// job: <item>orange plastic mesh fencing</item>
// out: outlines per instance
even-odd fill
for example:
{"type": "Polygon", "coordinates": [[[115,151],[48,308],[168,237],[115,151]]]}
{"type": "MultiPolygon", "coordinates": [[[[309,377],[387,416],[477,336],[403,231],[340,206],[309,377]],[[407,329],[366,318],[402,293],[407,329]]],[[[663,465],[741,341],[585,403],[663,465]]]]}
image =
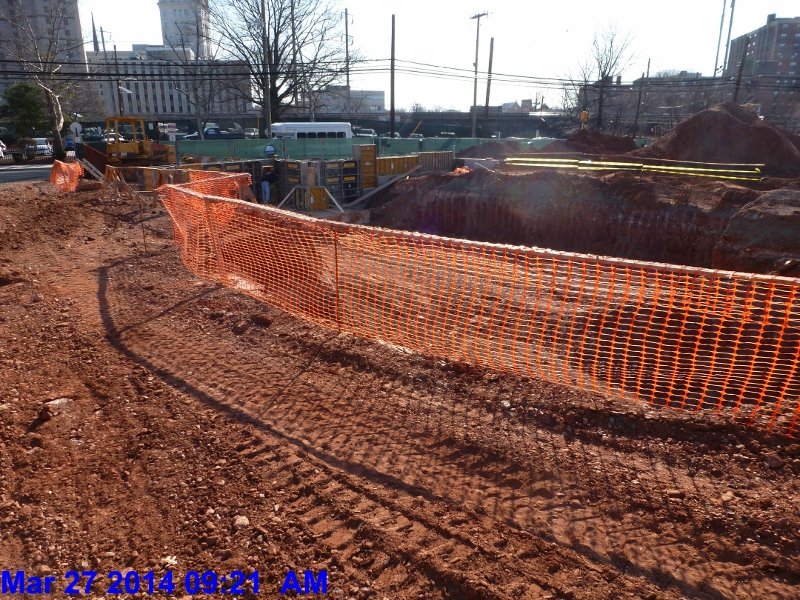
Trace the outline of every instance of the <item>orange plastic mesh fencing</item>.
{"type": "Polygon", "coordinates": [[[57,160],[55,160],[51,169],[50,182],[62,192],[73,192],[77,190],[78,184],[80,179],[84,174],[84,168],[80,163],[74,162],[65,163],[57,160]]]}
{"type": "Polygon", "coordinates": [[[187,186],[163,186],[160,195],[172,218],[183,263],[197,275],[224,284],[309,321],[366,338],[379,340],[424,354],[546,380],[597,393],[639,400],[655,406],[691,411],[713,410],[793,436],[800,420],[800,280],[603,258],[563,252],[480,243],[320,220],[272,208],[203,195],[187,186]]]}
{"type": "Polygon", "coordinates": [[[188,170],[187,173],[189,183],[180,186],[184,188],[205,194],[229,198],[242,198],[243,190],[250,190],[252,183],[251,175],[244,173],[225,174],[217,171],[188,170]]]}

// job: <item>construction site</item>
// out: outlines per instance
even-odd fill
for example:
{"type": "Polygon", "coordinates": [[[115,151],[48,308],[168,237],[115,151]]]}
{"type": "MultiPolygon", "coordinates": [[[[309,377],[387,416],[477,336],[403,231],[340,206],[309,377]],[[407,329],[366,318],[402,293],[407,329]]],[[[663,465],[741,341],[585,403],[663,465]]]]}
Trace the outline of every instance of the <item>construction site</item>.
{"type": "Polygon", "coordinates": [[[648,146],[586,129],[537,149],[501,138],[461,149],[379,157],[374,145],[356,144],[350,158],[252,159],[174,155],[176,150],[109,144],[107,154],[81,149],[75,162],[55,162],[50,182],[3,184],[0,188],[0,524],[0,564],[37,576],[54,576],[61,597],[67,571],[100,573],[88,597],[108,596],[108,573],[175,575],[175,590],[127,590],[118,597],[200,598],[211,593],[183,586],[188,573],[245,574],[241,598],[284,598],[288,572],[326,574],[326,595],[341,600],[797,598],[800,590],[800,186],[800,140],[731,102],[697,113],[648,146]]]}

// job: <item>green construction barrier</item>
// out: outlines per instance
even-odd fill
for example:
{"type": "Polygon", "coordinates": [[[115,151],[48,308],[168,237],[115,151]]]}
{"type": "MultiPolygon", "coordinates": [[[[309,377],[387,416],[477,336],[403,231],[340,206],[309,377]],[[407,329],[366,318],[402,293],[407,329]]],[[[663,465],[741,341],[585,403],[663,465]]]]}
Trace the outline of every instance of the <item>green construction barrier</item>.
{"type": "MultiPolygon", "coordinates": [[[[458,153],[470,147],[491,142],[503,142],[503,139],[469,138],[431,138],[419,139],[377,138],[358,136],[351,139],[300,139],[270,140],[276,152],[275,157],[290,159],[311,159],[332,160],[353,158],[353,145],[366,144],[376,144],[378,148],[378,156],[400,156],[433,151],[451,151],[458,153]]],[[[264,159],[267,140],[261,139],[240,139],[238,140],[183,140],[175,143],[177,151],[181,156],[190,155],[197,157],[208,157],[214,160],[239,159],[264,159]]],[[[555,140],[551,138],[540,138],[528,140],[515,139],[522,147],[541,148],[555,140]]]]}

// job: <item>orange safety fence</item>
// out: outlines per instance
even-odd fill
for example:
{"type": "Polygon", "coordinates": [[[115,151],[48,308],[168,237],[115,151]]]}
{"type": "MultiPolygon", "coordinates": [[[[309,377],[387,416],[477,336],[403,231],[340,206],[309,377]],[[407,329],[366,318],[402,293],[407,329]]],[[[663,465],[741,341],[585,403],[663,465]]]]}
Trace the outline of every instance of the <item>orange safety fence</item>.
{"type": "Polygon", "coordinates": [[[73,192],[77,190],[80,178],[84,175],[84,168],[80,163],[74,162],[67,163],[55,160],[51,169],[50,182],[62,192],[73,192]]]}
{"type": "Polygon", "coordinates": [[[235,180],[226,174],[218,179],[159,188],[160,195],[172,219],[183,263],[195,274],[238,290],[314,323],[432,356],[537,378],[593,392],[685,411],[715,411],[793,436],[800,418],[800,279],[718,271],[460,240],[322,220],[220,196],[230,191],[235,180]]]}

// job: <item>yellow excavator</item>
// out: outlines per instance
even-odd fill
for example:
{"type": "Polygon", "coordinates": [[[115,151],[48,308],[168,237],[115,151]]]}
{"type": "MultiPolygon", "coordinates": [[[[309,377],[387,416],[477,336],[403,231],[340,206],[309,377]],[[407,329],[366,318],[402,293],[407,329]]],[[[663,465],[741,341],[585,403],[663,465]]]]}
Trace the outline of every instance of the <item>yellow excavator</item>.
{"type": "Polygon", "coordinates": [[[108,164],[116,165],[123,164],[135,164],[148,165],[175,162],[175,146],[161,144],[156,141],[150,140],[145,133],[145,122],[143,117],[112,116],[105,120],[106,159],[108,164]]]}

